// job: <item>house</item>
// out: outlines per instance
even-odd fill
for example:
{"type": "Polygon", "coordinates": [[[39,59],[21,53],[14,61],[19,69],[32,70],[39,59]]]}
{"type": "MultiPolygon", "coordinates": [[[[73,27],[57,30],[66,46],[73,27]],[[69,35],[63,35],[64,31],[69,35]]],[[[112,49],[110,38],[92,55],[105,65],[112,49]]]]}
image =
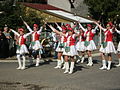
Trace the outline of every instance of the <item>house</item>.
{"type": "Polygon", "coordinates": [[[32,10],[37,12],[39,14],[37,15],[44,18],[44,21],[49,22],[61,22],[64,23],[62,22],[67,23],[79,21],[82,23],[92,23],[92,20],[89,19],[75,14],[60,8],[47,4],[43,4],[33,3],[21,3],[22,5],[26,7],[26,14],[27,12],[27,11],[32,10]]]}
{"type": "Polygon", "coordinates": [[[32,3],[46,4],[54,6],[58,8],[60,8],[70,12],[76,13],[83,16],[87,16],[88,14],[88,8],[86,4],[85,5],[84,0],[19,0],[17,1],[32,3]]]}

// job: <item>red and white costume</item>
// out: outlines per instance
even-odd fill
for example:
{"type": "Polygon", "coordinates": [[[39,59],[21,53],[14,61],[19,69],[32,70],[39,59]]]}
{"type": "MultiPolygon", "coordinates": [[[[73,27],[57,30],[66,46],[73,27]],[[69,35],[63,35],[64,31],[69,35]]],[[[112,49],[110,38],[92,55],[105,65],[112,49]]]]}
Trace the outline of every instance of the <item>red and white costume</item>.
{"type": "Polygon", "coordinates": [[[30,35],[31,33],[32,32],[22,35],[22,36],[17,32],[13,30],[12,31],[13,33],[19,37],[18,44],[20,47],[19,49],[18,47],[16,53],[18,54],[22,54],[20,55],[24,54],[29,53],[27,48],[25,44],[26,40],[26,37],[30,35]]]}
{"type": "Polygon", "coordinates": [[[42,26],[40,29],[41,30],[36,31],[33,31],[28,25],[27,28],[31,33],[32,31],[32,43],[33,43],[35,44],[31,44],[30,47],[31,49],[35,50],[42,49],[42,46],[39,40],[40,35],[42,30],[42,26]]]}
{"type": "Polygon", "coordinates": [[[113,43],[113,33],[112,29],[106,30],[108,29],[103,29],[105,36],[105,40],[103,41],[107,43],[107,46],[105,48],[102,46],[101,45],[100,52],[105,53],[116,53],[115,47],[113,43]]]}
{"type": "MultiPolygon", "coordinates": [[[[18,65],[19,65],[17,69],[23,69],[21,70],[25,69],[25,60],[26,62],[25,55],[27,53],[29,53],[27,48],[25,44],[26,40],[26,37],[30,35],[31,33],[32,32],[22,35],[21,35],[17,32],[13,30],[11,31],[20,38],[18,38],[19,40],[18,41],[18,45],[16,53],[17,53],[18,65]],[[21,56],[23,59],[23,65],[21,61],[21,60],[21,56]]],[[[18,29],[18,30],[23,32],[24,30],[22,28],[18,29]]]]}
{"type": "Polygon", "coordinates": [[[93,29],[89,31],[87,30],[84,35],[86,37],[86,41],[89,41],[90,43],[87,47],[86,45],[86,50],[87,50],[91,51],[96,49],[96,46],[93,40],[94,34],[97,32],[95,31],[97,30],[93,29]]]}
{"type": "Polygon", "coordinates": [[[70,51],[68,52],[64,51],[66,50],[64,48],[63,55],[72,56],[78,55],[78,54],[75,44],[75,34],[71,35],[73,36],[68,36],[67,39],[66,46],[69,47],[70,47],[70,51]]]}
{"type": "Polygon", "coordinates": [[[56,52],[63,52],[64,51],[64,47],[62,48],[59,47],[61,43],[62,44],[65,46],[66,46],[67,38],[65,38],[68,37],[68,32],[67,34],[66,32],[66,37],[63,36],[60,36],[60,42],[59,40],[58,45],[56,49],[56,52]]]}
{"type": "Polygon", "coordinates": [[[79,37],[79,40],[76,45],[77,52],[78,51],[85,51],[86,49],[85,44],[84,46],[85,42],[84,44],[85,40],[84,33],[79,37]]]}
{"type": "Polygon", "coordinates": [[[84,47],[86,47],[86,51],[87,50],[91,51],[96,49],[96,46],[93,40],[94,34],[96,33],[96,29],[99,27],[97,26],[96,25],[95,29],[93,29],[89,31],[88,30],[83,28],[81,24],[79,24],[79,25],[84,32],[84,37],[87,39],[84,41],[89,41],[89,45],[84,47]]]}

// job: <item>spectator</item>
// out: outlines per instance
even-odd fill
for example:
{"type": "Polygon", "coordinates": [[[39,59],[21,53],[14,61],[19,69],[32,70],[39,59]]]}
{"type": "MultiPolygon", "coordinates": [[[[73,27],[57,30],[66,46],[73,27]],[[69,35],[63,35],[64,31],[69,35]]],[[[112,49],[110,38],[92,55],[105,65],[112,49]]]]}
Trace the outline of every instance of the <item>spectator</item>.
{"type": "Polygon", "coordinates": [[[16,52],[15,48],[14,39],[12,37],[10,32],[9,31],[7,25],[6,27],[5,25],[4,30],[3,32],[7,40],[8,45],[7,48],[8,50],[6,52],[8,57],[12,57],[11,56],[15,55],[15,50],[16,52]]]}
{"type": "Polygon", "coordinates": [[[8,49],[7,46],[8,48],[8,43],[6,38],[1,29],[0,30],[0,58],[4,58],[8,57],[7,53],[6,53],[8,49]]]}

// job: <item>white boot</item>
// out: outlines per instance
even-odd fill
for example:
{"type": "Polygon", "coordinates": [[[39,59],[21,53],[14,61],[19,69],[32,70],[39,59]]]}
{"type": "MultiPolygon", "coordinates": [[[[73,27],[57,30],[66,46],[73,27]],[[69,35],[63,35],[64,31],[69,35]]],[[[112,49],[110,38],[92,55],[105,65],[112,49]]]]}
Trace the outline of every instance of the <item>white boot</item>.
{"type": "Polygon", "coordinates": [[[72,74],[73,72],[74,66],[74,62],[71,62],[70,70],[69,74],[72,74]]]}
{"type": "Polygon", "coordinates": [[[117,63],[116,67],[120,67],[120,59],[119,57],[118,64],[117,63]]]}
{"type": "Polygon", "coordinates": [[[81,61],[81,56],[76,56],[77,59],[79,59],[75,62],[78,63],[81,61]]]}
{"type": "Polygon", "coordinates": [[[64,62],[64,59],[62,55],[61,57],[61,64],[65,63],[64,62]]]}
{"type": "Polygon", "coordinates": [[[64,62],[62,69],[65,69],[65,64],[64,62]]]}
{"type": "Polygon", "coordinates": [[[62,65],[61,60],[57,60],[57,66],[53,68],[57,69],[60,68],[61,68],[61,63],[62,65]]]}
{"type": "Polygon", "coordinates": [[[21,63],[20,55],[17,55],[18,63],[19,67],[18,65],[18,68],[15,69],[21,69],[22,66],[21,63]]]}
{"type": "Polygon", "coordinates": [[[93,66],[93,62],[92,57],[89,57],[90,61],[90,65],[88,66],[93,66]]]}
{"type": "Polygon", "coordinates": [[[82,60],[79,59],[75,62],[78,63],[82,60]]]}
{"type": "Polygon", "coordinates": [[[106,60],[102,60],[102,64],[103,64],[101,68],[98,69],[102,70],[107,69],[106,62],[106,60]]]}
{"type": "Polygon", "coordinates": [[[25,63],[26,59],[25,61],[25,56],[22,56],[23,60],[23,65],[21,69],[24,70],[25,68],[25,63]]]}
{"type": "Polygon", "coordinates": [[[69,72],[69,62],[65,62],[65,73],[64,71],[65,74],[69,72]]]}
{"type": "Polygon", "coordinates": [[[84,62],[85,58],[86,57],[82,57],[81,62],[82,64],[84,62]]]}
{"type": "Polygon", "coordinates": [[[38,57],[36,60],[36,66],[35,64],[36,67],[39,66],[40,60],[38,57]]]}
{"type": "Polygon", "coordinates": [[[110,70],[111,69],[111,65],[112,61],[108,61],[108,65],[107,70],[110,70]]]}
{"type": "Polygon", "coordinates": [[[88,62],[87,66],[92,66],[93,64],[93,62],[92,57],[90,57],[88,58],[88,62]]]}
{"type": "Polygon", "coordinates": [[[88,62],[87,66],[89,66],[90,65],[90,61],[88,56],[88,62]]]}

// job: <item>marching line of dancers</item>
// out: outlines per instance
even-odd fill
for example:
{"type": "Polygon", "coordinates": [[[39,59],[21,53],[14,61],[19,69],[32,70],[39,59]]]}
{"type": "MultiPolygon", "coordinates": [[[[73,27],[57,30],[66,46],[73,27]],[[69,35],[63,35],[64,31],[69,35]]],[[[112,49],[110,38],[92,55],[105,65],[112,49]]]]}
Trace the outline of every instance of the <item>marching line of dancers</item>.
{"type": "Polygon", "coordinates": [[[11,29],[9,30],[11,31],[16,35],[18,36],[17,49],[16,53],[17,55],[18,63],[18,67],[17,69],[23,70],[27,67],[25,67],[26,56],[24,55],[29,54],[29,59],[31,64],[33,63],[32,60],[32,55],[34,52],[36,56],[33,58],[36,59],[36,63],[35,65],[36,67],[39,66],[40,61],[41,57],[41,51],[43,47],[42,46],[39,40],[40,34],[41,34],[43,29],[45,26],[45,25],[49,26],[50,29],[59,36],[59,40],[57,47],[55,51],[58,53],[57,57],[57,66],[53,68],[58,69],[60,68],[65,69],[64,73],[72,74],[74,71],[75,62],[77,63],[82,62],[80,63],[84,63],[85,57],[85,53],[87,53],[88,57],[88,61],[87,66],[93,66],[92,52],[97,49],[97,48],[93,39],[95,35],[96,32],[100,32],[98,30],[98,28],[103,31],[105,37],[103,43],[102,41],[100,49],[102,60],[102,67],[98,69],[105,70],[110,70],[111,68],[112,58],[111,54],[113,53],[118,54],[118,65],[115,66],[119,67],[120,65],[120,42],[119,42],[117,51],[113,43],[113,33],[116,32],[120,34],[120,31],[116,29],[116,27],[110,22],[109,21],[105,28],[103,28],[98,22],[94,21],[94,23],[96,26],[97,27],[93,28],[92,24],[87,24],[87,28],[84,28],[80,22],[77,22],[77,25],[72,26],[69,24],[64,25],[60,26],[56,23],[57,28],[54,27],[50,24],[45,23],[44,25],[39,28],[40,27],[36,24],[33,25],[33,31],[30,27],[25,21],[23,21],[29,32],[30,33],[25,33],[25,31],[23,28],[19,28],[17,33],[15,30],[11,29]],[[25,44],[27,36],[30,36],[31,34],[32,39],[29,47],[28,49],[26,45],[25,44]],[[73,58],[75,57],[79,57],[77,61],[73,58]],[[75,30],[78,24],[79,27],[78,30],[75,30]],[[76,42],[77,40],[78,38],[78,42],[76,42]],[[107,56],[108,58],[108,59],[106,58],[107,56]],[[21,59],[22,57],[22,61],[21,59]],[[60,30],[57,30],[58,29],[60,30]]]}

